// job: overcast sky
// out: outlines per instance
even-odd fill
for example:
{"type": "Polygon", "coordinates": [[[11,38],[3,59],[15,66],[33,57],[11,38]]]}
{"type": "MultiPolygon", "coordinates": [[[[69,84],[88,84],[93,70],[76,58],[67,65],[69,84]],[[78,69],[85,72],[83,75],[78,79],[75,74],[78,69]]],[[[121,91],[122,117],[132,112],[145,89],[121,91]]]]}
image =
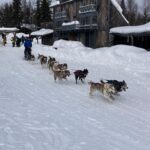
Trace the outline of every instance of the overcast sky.
{"type": "Polygon", "coordinates": [[[6,2],[12,2],[12,0],[0,0],[0,4],[2,4],[6,2]]]}
{"type": "MultiPolygon", "coordinates": [[[[0,0],[0,5],[7,2],[12,2],[14,0],[0,0]]],[[[141,6],[142,6],[143,0],[135,0],[135,2],[136,2],[141,6]]],[[[33,0],[31,0],[31,1],[32,1],[33,0]]]]}

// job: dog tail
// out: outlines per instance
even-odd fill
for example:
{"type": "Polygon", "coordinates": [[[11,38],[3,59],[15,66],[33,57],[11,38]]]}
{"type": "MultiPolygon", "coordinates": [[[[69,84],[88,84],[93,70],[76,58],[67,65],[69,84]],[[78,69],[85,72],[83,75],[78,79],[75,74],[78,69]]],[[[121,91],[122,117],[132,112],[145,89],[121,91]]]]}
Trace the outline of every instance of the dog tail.
{"type": "Polygon", "coordinates": [[[105,83],[109,81],[110,80],[106,79],[103,78],[101,79],[100,80],[101,83],[105,83]]]}
{"type": "Polygon", "coordinates": [[[104,84],[105,82],[103,80],[99,80],[101,81],[99,82],[104,84]]]}

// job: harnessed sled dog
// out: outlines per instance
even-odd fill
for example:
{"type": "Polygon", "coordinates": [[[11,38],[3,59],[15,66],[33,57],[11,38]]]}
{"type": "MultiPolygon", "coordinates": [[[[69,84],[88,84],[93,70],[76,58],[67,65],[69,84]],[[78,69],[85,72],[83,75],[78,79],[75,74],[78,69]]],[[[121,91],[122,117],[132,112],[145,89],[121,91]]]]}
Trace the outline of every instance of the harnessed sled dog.
{"type": "Polygon", "coordinates": [[[104,97],[110,101],[114,100],[113,94],[115,93],[115,88],[112,84],[106,83],[96,83],[91,81],[87,83],[90,85],[90,90],[89,95],[92,96],[93,92],[96,91],[100,92],[104,97]]]}
{"type": "Polygon", "coordinates": [[[83,79],[85,79],[88,73],[88,69],[83,69],[85,70],[77,70],[74,72],[76,84],[77,84],[77,81],[78,79],[81,80],[82,84],[83,82],[84,84],[83,79]]]}
{"type": "Polygon", "coordinates": [[[124,81],[111,80],[107,80],[105,81],[101,80],[100,82],[104,84],[105,83],[107,83],[113,85],[115,89],[115,93],[113,94],[117,95],[119,92],[126,91],[128,88],[127,83],[123,80],[124,81]]]}

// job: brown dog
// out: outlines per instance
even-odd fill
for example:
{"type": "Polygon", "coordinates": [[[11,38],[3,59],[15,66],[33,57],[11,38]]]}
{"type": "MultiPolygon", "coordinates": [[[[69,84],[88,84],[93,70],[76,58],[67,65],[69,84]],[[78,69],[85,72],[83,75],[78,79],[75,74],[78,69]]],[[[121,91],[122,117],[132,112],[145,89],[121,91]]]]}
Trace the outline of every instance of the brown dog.
{"type": "Polygon", "coordinates": [[[53,71],[56,71],[67,70],[68,66],[66,63],[62,64],[56,63],[54,63],[53,67],[53,71]]]}
{"type": "Polygon", "coordinates": [[[70,74],[70,71],[68,70],[57,70],[59,71],[54,71],[54,79],[56,83],[57,77],[59,80],[66,79],[67,79],[67,75],[69,78],[70,74]]]}
{"type": "Polygon", "coordinates": [[[46,56],[39,54],[38,55],[38,59],[40,59],[41,66],[42,65],[47,63],[47,56],[46,56]]]}
{"type": "Polygon", "coordinates": [[[50,57],[50,55],[47,63],[49,70],[52,70],[53,65],[56,60],[54,57],[50,57]]]}
{"type": "Polygon", "coordinates": [[[48,66],[49,70],[52,70],[53,72],[53,68],[54,64],[58,64],[58,63],[55,58],[53,58],[50,60],[49,58],[48,62],[48,66]]]}

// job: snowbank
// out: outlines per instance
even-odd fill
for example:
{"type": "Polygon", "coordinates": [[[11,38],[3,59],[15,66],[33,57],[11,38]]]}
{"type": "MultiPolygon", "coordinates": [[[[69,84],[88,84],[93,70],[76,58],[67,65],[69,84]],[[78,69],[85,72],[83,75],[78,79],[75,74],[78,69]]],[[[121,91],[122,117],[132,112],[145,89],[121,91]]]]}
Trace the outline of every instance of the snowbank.
{"type": "Polygon", "coordinates": [[[150,54],[146,50],[139,48],[131,46],[121,45],[114,46],[110,47],[94,49],[85,47],[81,42],[80,42],[60,40],[55,42],[54,42],[53,46],[49,47],[47,46],[43,46],[43,49],[36,48],[36,53],[41,53],[48,56],[48,55],[53,56],[59,59],[73,60],[75,62],[81,62],[93,64],[113,65],[115,67],[116,65],[120,65],[126,67],[130,64],[132,63],[133,67],[135,64],[136,66],[138,61],[139,65],[139,68],[145,67],[145,62],[149,60],[150,54]],[[144,55],[147,54],[146,56],[144,55]]]}
{"type": "Polygon", "coordinates": [[[53,45],[53,47],[60,48],[72,48],[70,49],[80,47],[85,48],[85,47],[81,42],[75,41],[71,41],[61,40],[57,40],[59,41],[55,41],[53,45]]]}

